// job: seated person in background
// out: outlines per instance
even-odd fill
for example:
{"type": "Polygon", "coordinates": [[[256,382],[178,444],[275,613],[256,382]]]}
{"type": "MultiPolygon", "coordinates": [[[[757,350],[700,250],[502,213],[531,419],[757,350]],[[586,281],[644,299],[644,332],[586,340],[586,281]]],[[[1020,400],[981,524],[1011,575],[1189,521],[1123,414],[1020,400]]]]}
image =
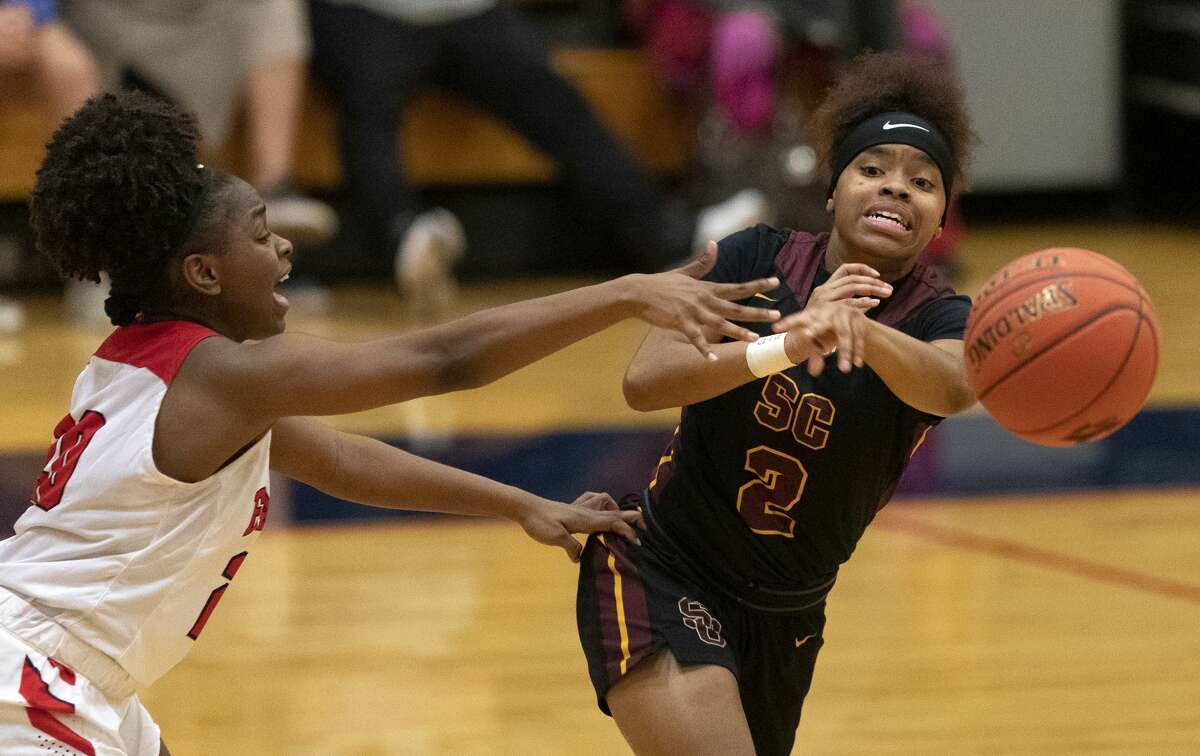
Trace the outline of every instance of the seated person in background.
{"type": "MultiPolygon", "coordinates": [[[[95,64],[89,52],[71,32],[59,21],[55,0],[0,0],[0,77],[4,84],[22,90],[30,87],[44,107],[48,119],[57,123],[73,113],[89,97],[97,91],[97,76],[95,64]]],[[[20,303],[7,297],[0,296],[0,334],[19,331],[24,323],[24,310],[20,303]]]]}
{"type": "Polygon", "coordinates": [[[6,78],[16,75],[29,75],[50,118],[56,123],[74,113],[98,89],[95,61],[82,43],[59,21],[55,0],[0,0],[0,74],[6,78]]]}
{"type": "Polygon", "coordinates": [[[91,0],[72,3],[63,9],[66,20],[90,46],[98,59],[105,89],[113,89],[130,80],[196,113],[207,148],[216,149],[226,141],[237,112],[241,109],[246,129],[246,179],[264,196],[272,225],[300,245],[317,244],[333,236],[338,218],[328,205],[298,193],[288,182],[310,47],[304,5],[295,0],[91,0]]]}
{"type": "MultiPolygon", "coordinates": [[[[669,206],[627,149],[605,128],[576,89],[550,67],[546,51],[531,25],[506,4],[491,0],[462,0],[453,3],[430,0],[313,0],[310,4],[314,51],[314,71],[337,99],[341,163],[352,203],[368,237],[379,240],[393,257],[397,285],[414,300],[426,299],[421,311],[444,314],[453,291],[452,264],[465,250],[465,236],[459,221],[448,210],[424,208],[406,179],[397,144],[397,129],[409,104],[427,83],[444,86],[504,120],[556,162],[561,176],[574,189],[592,217],[614,232],[629,267],[654,271],[690,255],[695,220],[689,212],[669,206]]],[[[715,227],[714,239],[760,219],[743,214],[715,227]]]]}

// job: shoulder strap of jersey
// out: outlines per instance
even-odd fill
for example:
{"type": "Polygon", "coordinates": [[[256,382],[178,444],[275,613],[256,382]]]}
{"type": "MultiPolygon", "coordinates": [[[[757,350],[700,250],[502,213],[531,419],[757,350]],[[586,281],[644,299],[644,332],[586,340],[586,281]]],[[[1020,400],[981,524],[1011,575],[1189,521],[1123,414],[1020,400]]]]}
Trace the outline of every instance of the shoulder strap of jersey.
{"type": "Polygon", "coordinates": [[[956,292],[944,278],[935,270],[918,263],[902,280],[897,283],[891,296],[886,299],[882,308],[874,317],[877,322],[894,328],[899,326],[917,314],[923,307],[934,301],[955,296],[956,292]]]}
{"type": "Polygon", "coordinates": [[[205,338],[220,335],[208,327],[188,321],[176,320],[142,324],[134,324],[120,327],[111,334],[96,351],[95,356],[110,361],[148,369],[169,385],[193,347],[205,338]]]}
{"type": "Polygon", "coordinates": [[[813,288],[816,275],[824,260],[829,237],[829,233],[813,234],[793,230],[775,258],[775,266],[784,284],[792,294],[797,305],[802,308],[807,302],[813,288]]]}

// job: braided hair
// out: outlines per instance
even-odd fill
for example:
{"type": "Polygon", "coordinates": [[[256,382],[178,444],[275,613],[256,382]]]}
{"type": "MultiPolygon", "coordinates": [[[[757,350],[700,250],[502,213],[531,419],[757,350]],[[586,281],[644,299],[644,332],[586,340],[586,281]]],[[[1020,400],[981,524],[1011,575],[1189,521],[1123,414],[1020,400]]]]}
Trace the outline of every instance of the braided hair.
{"type": "Polygon", "coordinates": [[[229,182],[229,177],[197,165],[197,130],[194,118],[163,101],[139,92],[127,91],[94,97],[54,132],[31,197],[30,216],[38,249],[50,259],[64,276],[99,282],[101,272],[108,274],[112,287],[104,308],[114,326],[134,323],[147,306],[170,304],[165,277],[168,262],[183,255],[213,224],[218,210],[215,189],[229,182]]]}
{"type": "Polygon", "coordinates": [[[940,67],[916,60],[909,53],[894,52],[868,53],[856,57],[839,77],[814,115],[812,131],[820,160],[823,177],[827,180],[836,179],[832,174],[835,148],[857,124],[874,115],[895,111],[914,113],[932,123],[944,138],[952,155],[957,175],[947,178],[960,186],[975,138],[970,128],[962,88],[955,78],[940,67]]]}

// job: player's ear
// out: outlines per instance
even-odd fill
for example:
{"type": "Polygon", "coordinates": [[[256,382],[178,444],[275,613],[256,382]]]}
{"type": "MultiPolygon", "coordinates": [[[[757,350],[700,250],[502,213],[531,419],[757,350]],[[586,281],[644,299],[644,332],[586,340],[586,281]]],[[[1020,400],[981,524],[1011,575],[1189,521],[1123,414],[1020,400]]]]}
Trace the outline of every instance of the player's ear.
{"type": "Polygon", "coordinates": [[[216,264],[215,256],[201,253],[195,253],[184,256],[179,269],[186,288],[205,295],[216,295],[221,293],[221,284],[219,268],[216,264]]]}
{"type": "Polygon", "coordinates": [[[830,214],[834,213],[834,199],[832,195],[827,199],[825,208],[826,212],[830,214]]]}

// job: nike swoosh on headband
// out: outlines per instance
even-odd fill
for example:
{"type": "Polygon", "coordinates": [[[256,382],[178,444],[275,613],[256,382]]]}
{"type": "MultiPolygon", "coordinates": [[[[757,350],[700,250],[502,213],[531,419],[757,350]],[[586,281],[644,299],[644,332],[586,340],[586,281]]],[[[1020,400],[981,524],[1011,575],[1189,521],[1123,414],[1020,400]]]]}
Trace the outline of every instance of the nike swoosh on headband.
{"type": "Polygon", "coordinates": [[[882,127],[883,130],[889,130],[899,128],[915,128],[923,131],[930,132],[930,129],[915,124],[901,123],[892,124],[889,119],[882,127]]]}

